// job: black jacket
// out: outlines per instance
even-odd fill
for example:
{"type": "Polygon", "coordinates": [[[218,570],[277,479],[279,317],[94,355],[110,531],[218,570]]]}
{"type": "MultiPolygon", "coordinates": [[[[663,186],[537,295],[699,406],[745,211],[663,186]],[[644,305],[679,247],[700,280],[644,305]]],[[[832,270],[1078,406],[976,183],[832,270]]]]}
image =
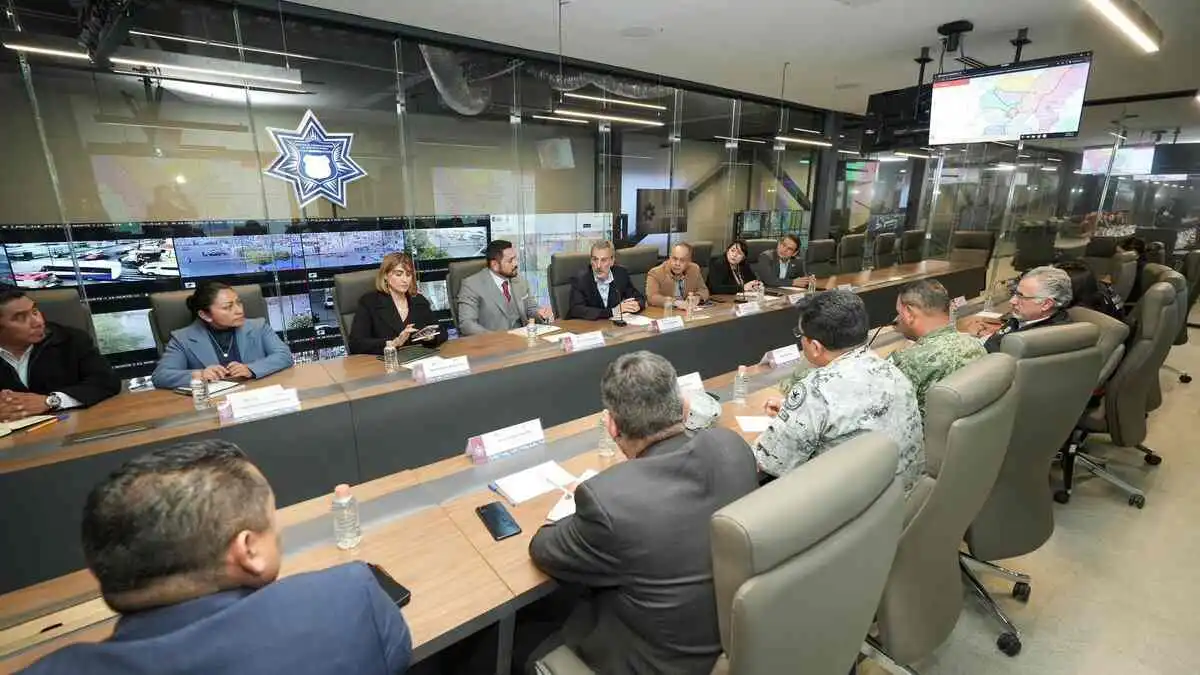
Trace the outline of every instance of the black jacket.
{"type": "Polygon", "coordinates": [[[632,284],[628,271],[620,265],[613,265],[610,271],[611,281],[608,298],[601,299],[592,270],[590,266],[572,278],[569,306],[566,318],[573,318],[589,320],[595,320],[612,317],[611,307],[627,299],[636,299],[639,304],[639,311],[646,307],[645,295],[632,284]]]}
{"type": "Polygon", "coordinates": [[[1070,315],[1064,310],[1060,309],[1048,319],[1022,328],[1018,327],[1019,323],[1016,318],[1009,318],[1002,327],[990,336],[984,344],[987,353],[994,353],[999,351],[1003,337],[1009,333],[1071,323],[1070,315]]]}
{"type": "Polygon", "coordinates": [[[0,389],[48,395],[59,391],[77,400],[85,406],[90,406],[118,394],[121,388],[121,379],[114,372],[89,335],[83,331],[51,322],[46,322],[46,338],[32,346],[28,371],[28,386],[22,383],[13,367],[0,359],[0,389]]]}
{"type": "Polygon", "coordinates": [[[775,249],[761,253],[755,268],[760,280],[768,287],[791,287],[794,280],[807,275],[803,252],[798,252],[796,256],[789,260],[786,273],[783,277],[779,277],[779,256],[775,249]]]}
{"type": "Polygon", "coordinates": [[[738,266],[738,271],[742,279],[742,285],[738,285],[727,258],[723,255],[713,257],[709,266],[707,284],[711,294],[735,294],[743,291],[745,283],[756,281],[757,277],[749,261],[744,259],[738,266]]]}
{"type": "MultiPolygon", "coordinates": [[[[409,312],[407,320],[402,320],[390,295],[376,291],[370,291],[360,298],[354,317],[349,337],[348,351],[352,354],[382,354],[386,342],[397,337],[403,329],[410,325],[420,328],[438,324],[428,299],[419,294],[409,297],[409,312]]],[[[421,346],[435,347],[446,341],[447,333],[445,326],[439,326],[439,334],[432,340],[405,343],[421,346]]]]}

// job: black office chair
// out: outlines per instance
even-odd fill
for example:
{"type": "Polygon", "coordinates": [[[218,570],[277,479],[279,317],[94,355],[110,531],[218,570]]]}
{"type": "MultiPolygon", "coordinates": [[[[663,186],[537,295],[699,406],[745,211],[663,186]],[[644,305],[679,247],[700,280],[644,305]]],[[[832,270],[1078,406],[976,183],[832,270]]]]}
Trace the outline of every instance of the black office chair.
{"type": "Polygon", "coordinates": [[[1033,268],[1052,264],[1055,260],[1055,243],[1057,234],[1051,226],[1045,225],[1032,225],[1018,228],[1015,238],[1016,250],[1012,264],[1015,270],[1023,272],[1033,268]]]}
{"type": "Polygon", "coordinates": [[[909,264],[919,262],[924,259],[924,254],[925,232],[921,230],[911,230],[902,233],[900,241],[900,261],[904,264],[909,264]]]}
{"type": "Polygon", "coordinates": [[[873,250],[874,268],[882,268],[894,266],[898,261],[898,257],[896,251],[896,235],[893,233],[882,233],[875,238],[873,250]]]}
{"type": "Polygon", "coordinates": [[[349,346],[349,337],[358,303],[365,294],[375,290],[375,279],[379,270],[372,269],[348,273],[338,274],[333,277],[334,285],[334,299],[337,310],[344,344],[349,346]]]}
{"type": "Polygon", "coordinates": [[[827,277],[837,274],[837,243],[831,239],[811,240],[805,253],[807,270],[809,274],[818,277],[827,277]]]}
{"type": "Polygon", "coordinates": [[[26,295],[33,300],[46,319],[52,322],[81,330],[89,334],[94,341],[96,337],[90,309],[81,299],[76,287],[26,291],[26,295]]]}
{"type": "Polygon", "coordinates": [[[487,267],[487,261],[481,258],[472,260],[451,262],[448,267],[447,278],[447,285],[451,314],[457,327],[457,299],[463,280],[487,267]]]}
{"type": "MultiPolygon", "coordinates": [[[[151,307],[149,317],[157,348],[161,355],[173,332],[192,323],[193,317],[185,302],[193,292],[192,290],[151,293],[149,297],[151,307]]],[[[232,286],[242,302],[246,318],[268,318],[267,305],[259,284],[232,286]]]]}

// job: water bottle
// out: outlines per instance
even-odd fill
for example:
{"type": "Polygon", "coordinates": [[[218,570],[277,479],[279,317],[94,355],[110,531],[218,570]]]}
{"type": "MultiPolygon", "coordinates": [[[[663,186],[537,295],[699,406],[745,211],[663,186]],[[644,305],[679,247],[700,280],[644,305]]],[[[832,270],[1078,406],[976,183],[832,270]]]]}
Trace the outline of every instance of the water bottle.
{"type": "Polygon", "coordinates": [[[674,304],[675,300],[672,298],[668,298],[663,308],[663,314],[664,318],[673,316],[674,312],[674,304]]]}
{"type": "Polygon", "coordinates": [[[195,410],[203,410],[210,407],[208,389],[207,383],[197,376],[193,376],[190,383],[190,389],[195,410]]]}
{"type": "Polygon", "coordinates": [[[613,323],[619,326],[624,324],[622,307],[620,302],[611,309],[611,319],[613,323]]]}
{"type": "Polygon", "coordinates": [[[385,370],[388,374],[392,374],[398,372],[400,368],[398,353],[397,349],[389,342],[384,346],[383,357],[385,370]]]}
{"type": "Polygon", "coordinates": [[[614,457],[616,452],[616,447],[614,439],[609,434],[607,428],[606,420],[607,412],[600,416],[598,423],[599,434],[598,455],[602,458],[606,459],[614,457]]]}
{"type": "Polygon", "coordinates": [[[757,285],[755,292],[756,299],[760,304],[765,301],[765,295],[766,297],[765,289],[765,285],[757,285]]]}
{"type": "Polygon", "coordinates": [[[808,282],[806,292],[808,294],[813,294],[817,291],[815,278],[811,276],[808,278],[808,282]]]}
{"type": "Polygon", "coordinates": [[[332,509],[335,541],[338,548],[345,550],[356,548],[362,540],[362,532],[359,516],[358,503],[351,493],[348,484],[340,484],[335,487],[332,509]]]}
{"type": "Polygon", "coordinates": [[[693,293],[689,293],[686,302],[686,317],[689,321],[692,320],[694,313],[698,305],[699,300],[697,294],[693,293]]]}
{"type": "Polygon", "coordinates": [[[733,384],[733,402],[737,404],[745,404],[747,395],[748,383],[747,367],[743,365],[738,367],[733,384]]]}
{"type": "Polygon", "coordinates": [[[536,346],[537,342],[537,327],[534,318],[529,318],[526,327],[526,338],[527,346],[530,347],[536,346]]]}

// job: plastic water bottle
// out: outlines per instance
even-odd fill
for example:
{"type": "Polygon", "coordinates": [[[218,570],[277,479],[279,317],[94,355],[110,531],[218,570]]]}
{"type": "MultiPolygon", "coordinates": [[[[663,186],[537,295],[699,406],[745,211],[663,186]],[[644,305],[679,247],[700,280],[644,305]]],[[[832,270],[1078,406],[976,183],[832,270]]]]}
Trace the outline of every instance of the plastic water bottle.
{"type": "Polygon", "coordinates": [[[614,457],[616,452],[616,445],[614,440],[609,434],[607,429],[606,418],[607,413],[600,415],[598,423],[599,434],[598,455],[605,459],[614,457]]]}
{"type": "Polygon", "coordinates": [[[808,294],[813,294],[817,291],[815,278],[811,276],[808,278],[808,282],[806,292],[808,294]]]}
{"type": "Polygon", "coordinates": [[[191,379],[190,388],[193,402],[195,410],[203,410],[209,408],[210,404],[207,383],[200,378],[195,376],[191,379]]]}
{"type": "Polygon", "coordinates": [[[739,367],[734,379],[733,388],[733,402],[739,404],[745,404],[747,395],[748,383],[747,367],[743,365],[739,367]]]}
{"type": "Polygon", "coordinates": [[[694,313],[698,305],[699,301],[698,295],[694,293],[689,293],[686,302],[686,317],[689,321],[692,320],[694,313]]]}
{"type": "Polygon", "coordinates": [[[614,324],[621,325],[623,324],[623,314],[622,307],[620,302],[611,309],[611,319],[614,324]]]}
{"type": "Polygon", "coordinates": [[[353,497],[347,484],[340,484],[335,487],[332,509],[335,541],[338,548],[345,550],[352,549],[358,546],[362,539],[362,533],[357,500],[353,497]]]}
{"type": "Polygon", "coordinates": [[[397,349],[390,343],[386,343],[383,352],[383,357],[385,370],[388,374],[392,374],[398,372],[400,368],[398,353],[397,349]]]}
{"type": "Polygon", "coordinates": [[[663,314],[664,318],[673,316],[674,312],[674,304],[675,300],[672,298],[668,298],[663,308],[663,314]]]}
{"type": "Polygon", "coordinates": [[[534,318],[529,318],[526,327],[526,341],[528,347],[534,347],[537,343],[537,327],[534,318]]]}
{"type": "Polygon", "coordinates": [[[760,304],[765,301],[765,295],[766,297],[765,289],[765,285],[760,285],[756,287],[755,294],[756,299],[760,304]]]}

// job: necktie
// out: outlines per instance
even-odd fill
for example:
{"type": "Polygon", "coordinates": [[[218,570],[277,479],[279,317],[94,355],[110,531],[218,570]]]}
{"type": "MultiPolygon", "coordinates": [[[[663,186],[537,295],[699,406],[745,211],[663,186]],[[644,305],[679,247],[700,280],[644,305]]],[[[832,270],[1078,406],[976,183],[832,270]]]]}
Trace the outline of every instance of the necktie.
{"type": "Polygon", "coordinates": [[[676,282],[677,298],[681,299],[685,297],[685,288],[683,279],[677,279],[676,282]]]}
{"type": "Polygon", "coordinates": [[[503,294],[507,303],[511,303],[510,282],[506,280],[502,282],[502,288],[503,294]]]}

